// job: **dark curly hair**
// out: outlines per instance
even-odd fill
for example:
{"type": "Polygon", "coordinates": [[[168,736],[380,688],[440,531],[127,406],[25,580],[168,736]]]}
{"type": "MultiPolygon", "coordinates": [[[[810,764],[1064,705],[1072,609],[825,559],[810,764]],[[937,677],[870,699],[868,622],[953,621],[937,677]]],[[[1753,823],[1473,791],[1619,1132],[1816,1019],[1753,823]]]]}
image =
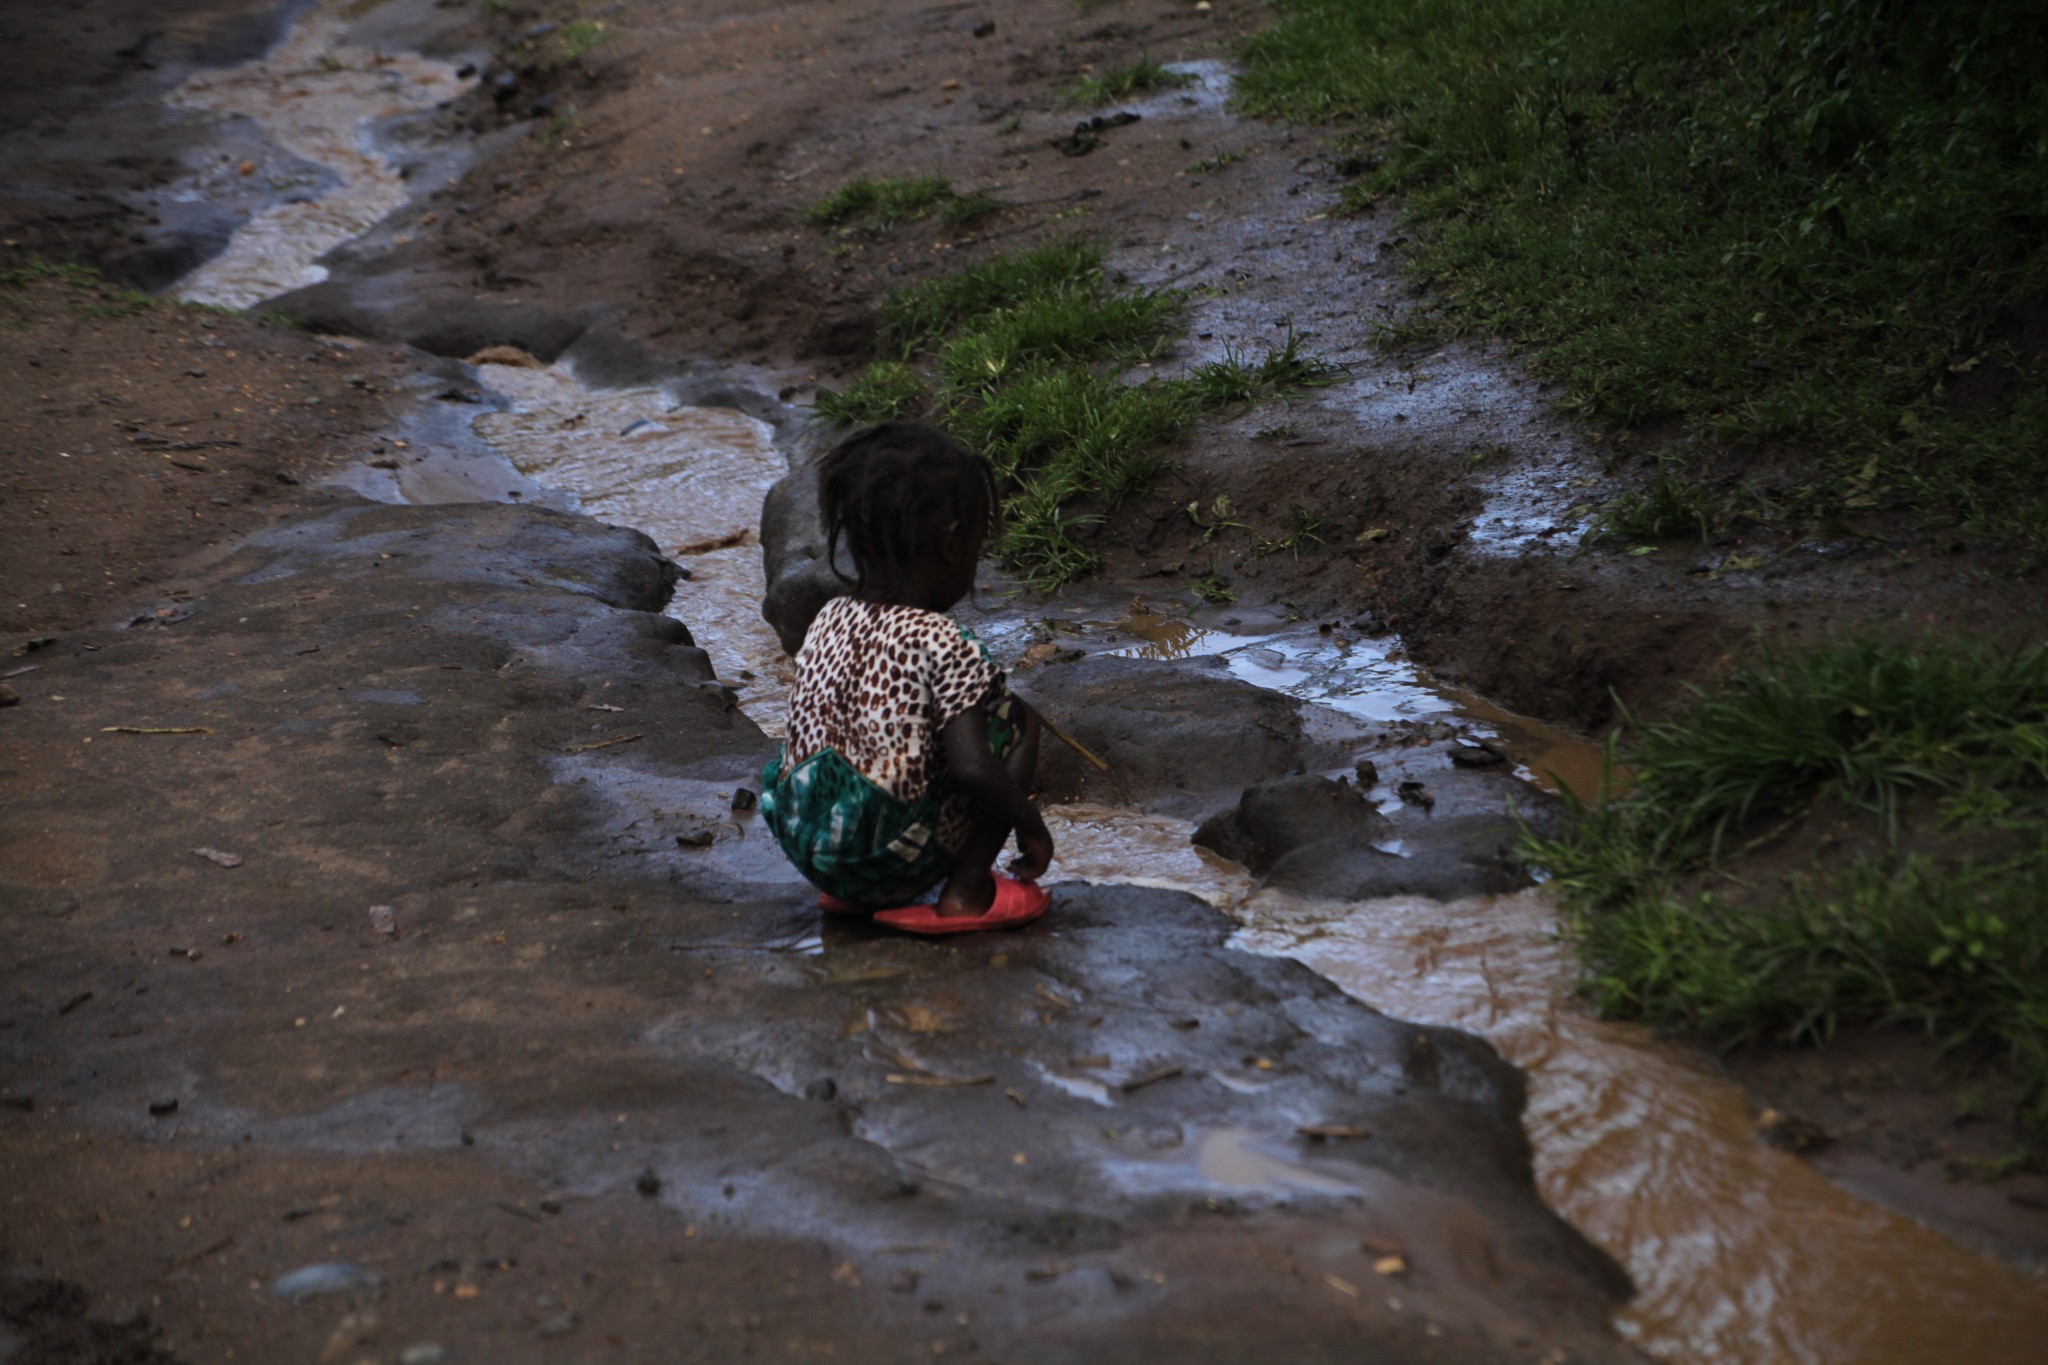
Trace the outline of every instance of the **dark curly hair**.
{"type": "Polygon", "coordinates": [[[853,433],[821,459],[819,469],[820,510],[825,529],[827,560],[836,575],[859,593],[871,587],[897,587],[952,527],[979,522],[997,530],[1001,511],[994,471],[990,462],[934,428],[919,422],[890,421],[853,433]],[[856,570],[851,580],[837,568],[837,548],[843,534],[856,570]]]}

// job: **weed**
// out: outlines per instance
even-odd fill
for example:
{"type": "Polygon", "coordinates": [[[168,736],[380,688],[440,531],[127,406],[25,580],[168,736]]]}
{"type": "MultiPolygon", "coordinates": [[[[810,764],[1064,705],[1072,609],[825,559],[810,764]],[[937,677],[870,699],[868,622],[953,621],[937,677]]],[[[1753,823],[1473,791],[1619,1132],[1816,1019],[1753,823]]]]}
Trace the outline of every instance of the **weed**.
{"type": "Polygon", "coordinates": [[[1178,88],[1192,83],[1195,78],[1187,73],[1173,71],[1146,56],[1134,64],[1083,78],[1062,95],[1063,102],[1072,105],[1100,105],[1122,99],[1132,94],[1158,89],[1178,88]]]}
{"type": "Polygon", "coordinates": [[[1249,363],[1233,343],[1226,343],[1222,359],[1199,367],[1186,377],[1190,393],[1203,407],[1226,406],[1286,395],[1307,388],[1331,384],[1342,372],[1341,368],[1308,353],[1302,337],[1289,324],[1283,341],[1255,365],[1249,363]]]}
{"type": "Polygon", "coordinates": [[[1391,318],[1372,319],[1369,324],[1369,334],[1375,347],[1385,354],[1396,354],[1419,349],[1442,339],[1446,329],[1440,320],[1419,309],[1411,309],[1391,318]]]}
{"type": "Polygon", "coordinates": [[[958,200],[948,180],[938,176],[870,178],[863,175],[843,185],[803,212],[805,220],[814,224],[829,227],[857,219],[877,227],[887,227],[906,219],[925,217],[958,200]]]}
{"type": "Polygon", "coordinates": [[[1658,723],[1629,722],[1632,737],[1613,754],[1634,773],[1628,794],[1577,807],[1565,837],[1528,844],[1569,907],[1588,992],[1607,1011],[1690,1028],[1721,1040],[1824,1038],[1845,1022],[1916,1023],[1953,1042],[1984,1038],[2006,1046],[2027,1088],[2030,1122],[2048,1128],[2048,645],[2000,655],[1984,649],[1853,641],[1801,654],[1772,653],[1658,723]],[[1773,898],[1741,878],[1742,862],[1822,803],[1859,856],[1795,879],[1773,898]]]}
{"type": "Polygon", "coordinates": [[[881,305],[880,320],[885,337],[910,351],[973,319],[1029,298],[1066,290],[1099,291],[1103,286],[1103,252],[1100,245],[1077,238],[1052,242],[1015,255],[1000,256],[958,272],[890,294],[881,305]]]}
{"type": "Polygon", "coordinates": [[[563,61],[576,61],[609,40],[610,34],[603,22],[590,20],[575,20],[563,24],[554,34],[563,61]]]}
{"type": "MultiPolygon", "coordinates": [[[[1288,0],[1281,20],[1251,42],[1239,95],[1253,112],[1354,124],[1353,204],[1400,194],[1411,222],[1410,260],[1444,302],[1434,328],[1506,335],[1535,345],[1534,363],[1588,416],[1628,426],[1663,417],[1723,440],[1789,451],[1814,472],[1810,516],[1894,507],[2037,550],[2048,549],[2048,352],[2022,338],[2048,287],[2048,166],[2037,131],[2048,124],[2048,34],[2027,0],[1977,0],[1959,7],[1791,0],[1695,0],[1665,7],[1600,0],[1288,0]]],[[[1401,323],[1382,343],[1421,339],[1422,320],[1401,323]]]]}
{"type": "Polygon", "coordinates": [[[1235,601],[1237,595],[1228,585],[1228,581],[1219,576],[1212,563],[1209,572],[1192,580],[1189,586],[1202,602],[1212,605],[1226,605],[1235,601]]]}
{"type": "Polygon", "coordinates": [[[1185,511],[1195,526],[1203,532],[1201,543],[1206,545],[1224,530],[1234,529],[1250,531],[1249,525],[1232,519],[1234,509],[1228,495],[1220,495],[1212,502],[1205,521],[1198,499],[1187,504],[1185,511]]]}
{"type": "Polygon", "coordinates": [[[1245,159],[1249,153],[1240,149],[1221,153],[1194,163],[1187,168],[1190,174],[1214,173],[1245,159]]]}
{"type": "Polygon", "coordinates": [[[1262,539],[1255,552],[1260,557],[1283,552],[1298,560],[1303,544],[1323,544],[1319,531],[1323,524],[1323,519],[1312,514],[1299,504],[1290,504],[1284,530],[1279,537],[1262,539]]]}
{"type": "Polygon", "coordinates": [[[569,146],[568,135],[581,125],[580,115],[573,109],[552,115],[541,134],[542,145],[552,150],[569,146]]]}
{"type": "Polygon", "coordinates": [[[1005,207],[1004,202],[988,192],[983,191],[964,196],[956,196],[946,201],[940,211],[941,221],[950,226],[965,226],[1005,207]]]}
{"type": "Polygon", "coordinates": [[[923,405],[924,382],[917,372],[901,362],[879,361],[869,366],[842,390],[820,389],[817,395],[816,407],[819,414],[831,421],[864,425],[912,415],[923,405]]]}
{"type": "Polygon", "coordinates": [[[1005,136],[1017,133],[1022,128],[1022,121],[1020,117],[1013,115],[1003,119],[994,130],[997,135],[1005,136]]]}
{"type": "Polygon", "coordinates": [[[1594,535],[1603,537],[1646,542],[1670,541],[1693,535],[1703,543],[1710,540],[1727,513],[1723,501],[1704,485],[1686,479],[1673,464],[1665,463],[1645,488],[1624,492],[1608,502],[1600,513],[1594,535]]]}

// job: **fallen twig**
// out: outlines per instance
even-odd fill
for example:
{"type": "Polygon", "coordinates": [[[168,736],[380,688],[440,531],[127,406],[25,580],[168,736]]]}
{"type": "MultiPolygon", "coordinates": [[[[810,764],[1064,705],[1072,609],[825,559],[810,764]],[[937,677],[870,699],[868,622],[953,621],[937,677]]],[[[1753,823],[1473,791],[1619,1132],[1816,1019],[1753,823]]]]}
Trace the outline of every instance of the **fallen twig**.
{"type": "Polygon", "coordinates": [[[1041,711],[1038,713],[1041,724],[1058,739],[1100,770],[1106,773],[1110,771],[1109,765],[1103,760],[1070,736],[1041,711]]]}
{"type": "Polygon", "coordinates": [[[594,742],[566,747],[563,752],[567,754],[576,754],[598,750],[643,739],[645,733],[635,733],[594,742]]]}
{"type": "Polygon", "coordinates": [[[1120,1088],[1125,1093],[1133,1093],[1155,1083],[1180,1076],[1184,1073],[1184,1067],[1177,1065],[1172,1065],[1124,1082],[1120,1088]]]}

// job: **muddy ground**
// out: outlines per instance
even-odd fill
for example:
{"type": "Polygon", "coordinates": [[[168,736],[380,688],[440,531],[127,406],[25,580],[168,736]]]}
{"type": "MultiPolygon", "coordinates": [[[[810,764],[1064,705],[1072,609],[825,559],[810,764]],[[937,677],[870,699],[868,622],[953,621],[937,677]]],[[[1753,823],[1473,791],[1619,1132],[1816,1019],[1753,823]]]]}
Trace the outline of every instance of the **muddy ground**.
{"type": "MultiPolygon", "coordinates": [[[[387,4],[363,16],[371,39],[478,64],[476,92],[385,133],[421,169],[415,202],[331,261],[333,279],[272,304],[310,329],[138,302],[91,283],[39,277],[4,293],[0,608],[14,643],[6,726],[7,1164],[6,1255],[88,1284],[109,1359],[146,1359],[146,1313],[182,1359],[383,1358],[442,1343],[471,1359],[784,1355],[1241,1359],[1248,1340],[1291,1356],[1461,1360],[1626,1358],[1605,1327],[1615,1273],[1529,1191],[1514,1075],[1470,1041],[1382,1020],[1301,971],[1227,951],[1221,921],[1191,898],[1068,887],[1046,929],[938,950],[837,929],[825,960],[789,953],[816,925],[724,802],[768,750],[687,641],[653,616],[671,584],[642,544],[542,510],[372,509],[355,495],[412,466],[423,412],[466,410],[462,356],[506,344],[619,381],[727,372],[794,404],[873,358],[872,308],[885,289],[1059,232],[1099,233],[1134,282],[1195,287],[1182,362],[1298,328],[1358,379],[1341,404],[1315,395],[1204,425],[1161,488],[1099,532],[1108,573],[1174,601],[1212,573],[1250,610],[1387,624],[1440,676],[1535,716],[1587,729],[1709,677],[1759,632],[1811,639],[1850,624],[2002,635],[2038,628],[2037,586],[1989,551],[1899,526],[1698,547],[1579,549],[1574,509],[1615,490],[1631,434],[1575,429],[1497,352],[1378,353],[1368,323],[1411,306],[1394,216],[1338,217],[1316,137],[1164,95],[1082,157],[1049,145],[1085,114],[1060,100],[1081,75],[1134,61],[1226,58],[1262,10],[1172,3],[847,6],[387,4]],[[802,225],[799,210],[858,174],[938,174],[1011,205],[964,233],[925,224],[843,234],[802,225]],[[267,1293],[278,1273],[327,1260],[360,1266],[384,1284],[291,1305],[267,1293]],[[1201,1156],[1244,1140],[1283,1177],[1220,1187],[1201,1156]],[[1256,553],[1295,503],[1323,517],[1301,555],[1256,553]],[[1222,495],[1254,529],[1210,540],[1181,509],[1222,495]],[[607,40],[571,61],[535,25],[600,19],[607,40]],[[1387,1228],[1319,1181],[1389,1191],[1387,1228]],[[1178,1067],[1103,1108],[1056,1078],[1122,1085],[1178,1067]],[[1371,1128],[1371,1139],[1316,1143],[1293,1130],[1331,1121],[1371,1128]],[[663,811],[669,824],[626,831],[620,801],[663,811]]],[[[160,97],[189,71],[261,52],[299,6],[126,3],[80,11],[7,6],[0,238],[12,261],[89,261],[117,284],[156,291],[219,248],[236,221],[308,180],[247,126],[168,112],[160,97]]],[[[2007,1149],[2010,1135],[1869,1089],[1767,1055],[1749,1068],[1768,1103],[1818,1115],[1888,1171],[2007,1149]]],[[[3,1334],[83,1332],[72,1298],[14,1287],[3,1334]]],[[[1982,1221],[2029,1248],[2038,1211],[1994,1194],[1982,1221]]]]}

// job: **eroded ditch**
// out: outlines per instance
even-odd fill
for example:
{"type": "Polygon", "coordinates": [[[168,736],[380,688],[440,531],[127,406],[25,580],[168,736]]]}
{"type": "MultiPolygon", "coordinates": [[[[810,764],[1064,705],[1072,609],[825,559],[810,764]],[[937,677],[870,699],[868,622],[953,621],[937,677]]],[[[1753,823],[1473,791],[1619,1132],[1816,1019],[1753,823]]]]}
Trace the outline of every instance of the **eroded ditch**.
{"type": "MultiPolygon", "coordinates": [[[[1446,903],[1409,898],[1348,904],[1308,902],[1256,889],[1242,869],[1191,847],[1187,821],[1110,806],[1065,806],[1048,811],[1061,850],[1055,877],[1188,889],[1237,916],[1244,948],[1298,958],[1364,1002],[1399,1017],[1462,1028],[1487,1038],[1531,1077],[1528,1124],[1544,1198],[1627,1266],[1639,1288],[1620,1325],[1637,1345],[1669,1362],[2031,1360],[2048,1322],[2038,1283],[1897,1215],[1852,1198],[1798,1160],[1759,1144],[1745,1098],[1697,1053],[1594,1018],[1570,996],[1552,908],[1538,892],[1446,903]]],[[[758,612],[763,586],[757,537],[760,496],[787,468],[771,427],[735,411],[687,407],[662,388],[592,390],[567,365],[481,364],[476,374],[505,404],[477,416],[473,431],[536,482],[569,496],[594,517],[643,530],[691,572],[673,604],[758,725],[779,734],[790,665],[758,612]]],[[[1532,779],[1550,772],[1583,791],[1596,761],[1583,744],[1434,683],[1402,658],[1397,642],[1288,625],[1257,632],[1104,587],[1088,600],[989,599],[973,616],[1001,658],[1013,664],[1046,638],[1140,658],[1221,657],[1239,679],[1295,697],[1327,737],[1362,736],[1367,727],[1429,721],[1503,744],[1532,779]]],[[[237,72],[194,79],[179,99],[252,116],[294,153],[330,167],[345,185],[329,202],[282,206],[244,228],[224,255],[181,285],[181,296],[242,307],[320,276],[315,258],[394,208],[403,194],[366,141],[374,121],[448,97],[456,78],[444,63],[348,54],[344,6],[318,6],[271,55],[237,72]]],[[[1534,548],[1573,495],[1568,469],[1473,529],[1496,554],[1534,548]]],[[[1262,1154],[1225,1134],[1195,1157],[1217,1180],[1286,1186],[1262,1154]]],[[[1394,400],[1389,380],[1367,376],[1323,399],[1368,414],[1394,400]]],[[[1496,376],[1457,400],[1513,406],[1523,400],[1496,376]]],[[[1448,398],[1401,388],[1400,407],[1447,417],[1448,398]]]]}

